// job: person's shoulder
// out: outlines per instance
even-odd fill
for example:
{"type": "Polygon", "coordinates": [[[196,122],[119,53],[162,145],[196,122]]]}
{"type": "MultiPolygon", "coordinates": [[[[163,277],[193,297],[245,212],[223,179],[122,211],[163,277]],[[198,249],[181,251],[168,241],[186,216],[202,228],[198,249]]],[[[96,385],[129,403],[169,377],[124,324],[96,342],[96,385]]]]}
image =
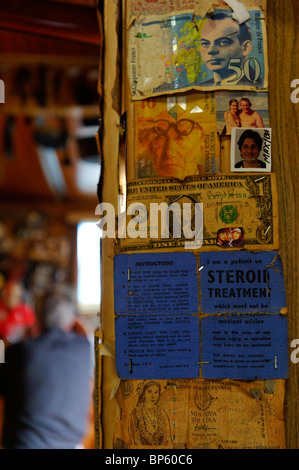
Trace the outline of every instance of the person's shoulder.
{"type": "Polygon", "coordinates": [[[72,333],[73,337],[73,341],[79,344],[83,347],[89,346],[90,344],[89,339],[84,336],[77,333],[72,333]]]}
{"type": "Polygon", "coordinates": [[[259,160],[258,159],[259,166],[262,168],[266,168],[266,165],[263,161],[259,160]]]}
{"type": "Polygon", "coordinates": [[[75,350],[82,353],[84,352],[88,353],[90,351],[91,345],[91,344],[87,337],[82,335],[75,332],[72,332],[68,333],[68,340],[69,342],[75,350]]]}
{"type": "Polygon", "coordinates": [[[241,161],[237,163],[234,165],[234,168],[241,168],[243,165],[243,161],[241,161]]]}

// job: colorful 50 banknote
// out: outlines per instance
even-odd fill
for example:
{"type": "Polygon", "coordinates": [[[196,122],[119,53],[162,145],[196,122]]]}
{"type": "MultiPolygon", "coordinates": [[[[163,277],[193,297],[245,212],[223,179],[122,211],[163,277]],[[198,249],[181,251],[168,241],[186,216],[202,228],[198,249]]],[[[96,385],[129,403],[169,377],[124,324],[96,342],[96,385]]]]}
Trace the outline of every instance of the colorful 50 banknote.
{"type": "Polygon", "coordinates": [[[167,93],[171,93],[193,89],[254,89],[258,90],[267,89],[268,83],[267,52],[267,44],[265,23],[262,11],[258,8],[249,10],[250,20],[239,25],[233,18],[230,10],[217,8],[210,13],[203,17],[196,17],[193,12],[161,16],[140,16],[131,22],[129,30],[128,53],[128,71],[131,94],[133,99],[141,99],[167,93]]]}

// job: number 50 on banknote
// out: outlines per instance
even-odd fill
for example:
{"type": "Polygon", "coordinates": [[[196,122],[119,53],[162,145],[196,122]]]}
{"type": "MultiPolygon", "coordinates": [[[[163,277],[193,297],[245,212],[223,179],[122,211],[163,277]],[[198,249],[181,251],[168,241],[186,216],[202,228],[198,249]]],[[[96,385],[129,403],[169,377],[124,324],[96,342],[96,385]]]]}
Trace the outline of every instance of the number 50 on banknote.
{"type": "Polygon", "coordinates": [[[268,83],[266,32],[264,17],[260,9],[250,10],[250,20],[240,25],[232,18],[230,10],[216,9],[204,17],[194,17],[193,13],[186,13],[169,16],[139,16],[131,25],[129,31],[128,64],[128,70],[132,99],[143,99],[151,96],[193,89],[254,89],[258,90],[267,89],[268,83]]]}

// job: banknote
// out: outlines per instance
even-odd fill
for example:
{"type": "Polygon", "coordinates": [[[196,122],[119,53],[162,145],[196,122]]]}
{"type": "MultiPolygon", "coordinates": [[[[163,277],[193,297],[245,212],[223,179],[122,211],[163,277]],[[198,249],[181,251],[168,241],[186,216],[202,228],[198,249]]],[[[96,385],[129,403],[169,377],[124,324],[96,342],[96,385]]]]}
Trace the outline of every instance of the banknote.
{"type": "Polygon", "coordinates": [[[232,12],[226,9],[216,8],[205,17],[196,17],[193,12],[161,16],[139,16],[132,21],[129,29],[127,66],[131,95],[133,100],[146,98],[151,96],[195,89],[233,89],[260,90],[267,89],[268,83],[267,52],[267,43],[264,16],[260,9],[249,10],[250,20],[240,25],[232,18],[232,12]]]}
{"type": "Polygon", "coordinates": [[[135,122],[135,157],[135,178],[164,177],[174,177],[182,179],[188,176],[220,173],[220,150],[219,137],[217,133],[216,118],[215,96],[214,92],[207,91],[182,95],[164,96],[135,102],[134,106],[135,122]]]}
{"type": "Polygon", "coordinates": [[[197,218],[199,204],[202,209],[202,246],[196,247],[203,251],[231,250],[243,248],[253,250],[269,250],[278,249],[278,231],[277,194],[275,173],[264,174],[257,173],[253,174],[224,174],[212,176],[186,178],[184,182],[171,178],[161,178],[138,180],[129,182],[127,188],[127,214],[124,212],[124,223],[126,217],[126,233],[115,241],[115,253],[119,252],[188,249],[188,242],[192,242],[192,234],[196,235],[200,222],[197,218]],[[158,217],[151,218],[151,211],[158,208],[162,203],[161,212],[154,214],[158,217]],[[162,230],[164,221],[169,228],[167,235],[162,230]]]}
{"type": "MultiPolygon", "coordinates": [[[[163,15],[176,12],[193,11],[195,15],[202,16],[212,9],[206,0],[127,0],[127,15],[129,20],[137,15],[143,14],[144,15],[163,15]]],[[[266,0],[243,0],[243,4],[248,8],[254,8],[258,7],[264,10],[266,9],[266,0]]],[[[226,6],[225,1],[219,0],[219,5],[226,6]]],[[[213,1],[213,5],[217,4],[217,1],[213,1]]]]}
{"type": "Polygon", "coordinates": [[[283,380],[242,382],[238,381],[224,380],[179,379],[177,380],[122,380],[117,394],[120,410],[120,414],[114,429],[114,448],[176,449],[285,449],[283,414],[285,384],[283,380]]]}

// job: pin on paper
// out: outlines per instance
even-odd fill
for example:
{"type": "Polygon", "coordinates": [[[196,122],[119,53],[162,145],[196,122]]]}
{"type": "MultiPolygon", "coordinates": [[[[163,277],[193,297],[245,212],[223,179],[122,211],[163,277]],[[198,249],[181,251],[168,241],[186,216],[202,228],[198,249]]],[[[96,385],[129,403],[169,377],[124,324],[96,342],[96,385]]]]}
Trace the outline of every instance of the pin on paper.
{"type": "Polygon", "coordinates": [[[241,24],[247,21],[251,18],[249,13],[245,5],[237,0],[225,0],[225,2],[233,11],[232,18],[237,21],[238,24],[241,24]]]}
{"type": "Polygon", "coordinates": [[[271,225],[270,227],[269,225],[265,232],[263,238],[265,238],[270,230],[271,229],[271,225]]]}
{"type": "Polygon", "coordinates": [[[265,177],[265,176],[258,179],[254,180],[254,182],[258,182],[263,180],[267,177],[265,177]]]}

